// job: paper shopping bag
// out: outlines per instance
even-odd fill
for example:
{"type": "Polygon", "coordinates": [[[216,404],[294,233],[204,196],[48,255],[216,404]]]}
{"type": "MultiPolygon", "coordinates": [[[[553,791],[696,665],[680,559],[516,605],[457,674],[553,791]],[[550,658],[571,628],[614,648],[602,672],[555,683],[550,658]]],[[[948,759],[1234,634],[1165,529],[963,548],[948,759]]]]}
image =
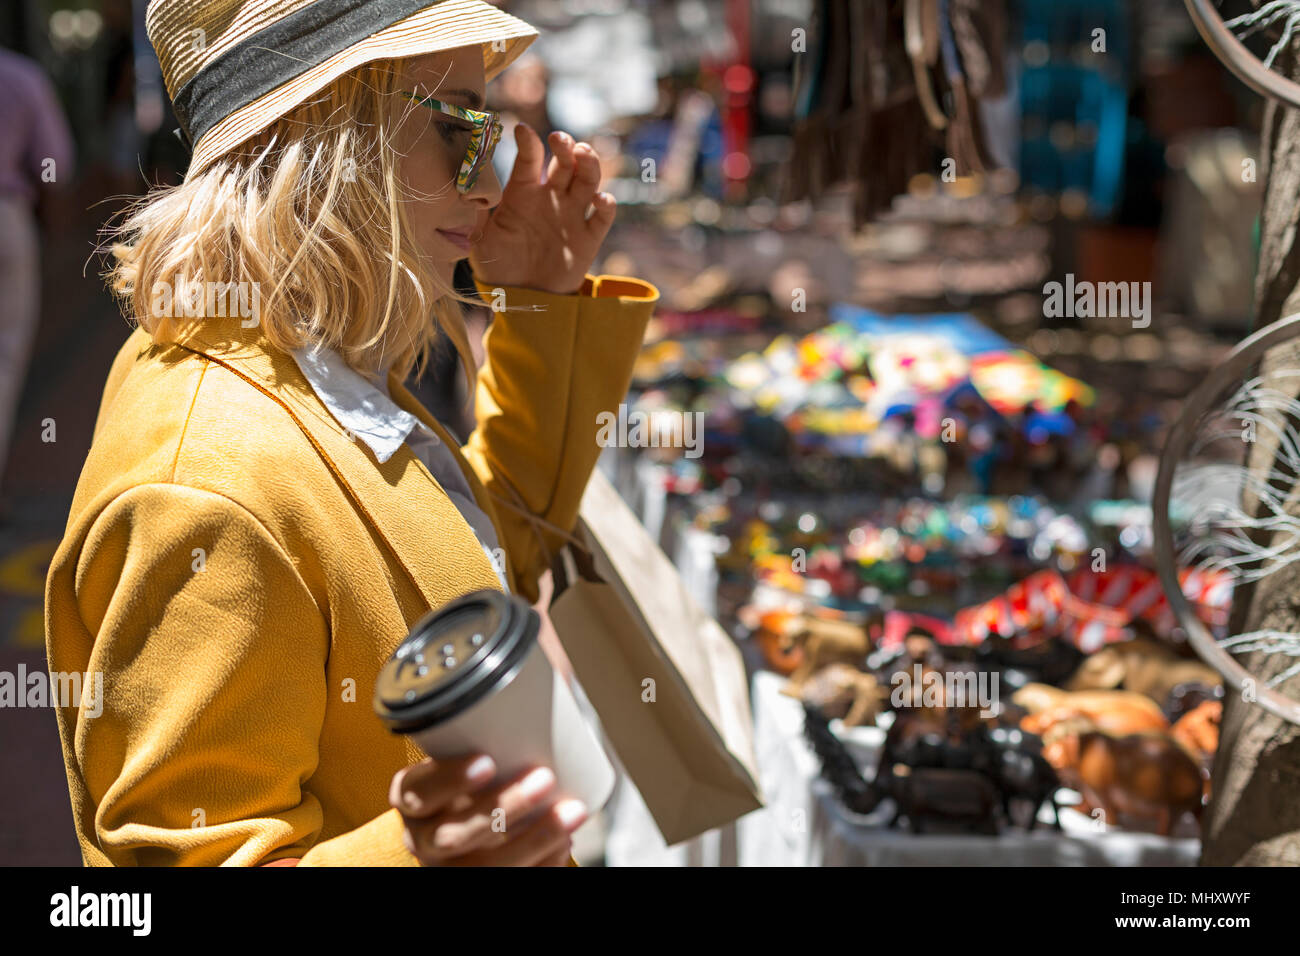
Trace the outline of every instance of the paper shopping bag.
{"type": "Polygon", "coordinates": [[[744,666],[738,649],[721,627],[696,604],[674,566],[602,474],[594,473],[582,503],[575,544],[568,545],[555,567],[556,592],[549,613],[566,653],[618,756],[641,795],[669,846],[727,823],[762,806],[754,760],[752,724],[744,666]]]}

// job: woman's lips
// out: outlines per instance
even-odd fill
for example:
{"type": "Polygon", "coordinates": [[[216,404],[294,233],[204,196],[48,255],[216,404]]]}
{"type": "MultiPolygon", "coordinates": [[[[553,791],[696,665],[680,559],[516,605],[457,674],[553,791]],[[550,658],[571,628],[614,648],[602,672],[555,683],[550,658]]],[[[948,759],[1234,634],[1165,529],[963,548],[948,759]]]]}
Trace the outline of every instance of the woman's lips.
{"type": "Polygon", "coordinates": [[[449,242],[464,252],[469,252],[471,248],[471,232],[467,230],[465,231],[455,231],[438,229],[437,232],[449,242]]]}

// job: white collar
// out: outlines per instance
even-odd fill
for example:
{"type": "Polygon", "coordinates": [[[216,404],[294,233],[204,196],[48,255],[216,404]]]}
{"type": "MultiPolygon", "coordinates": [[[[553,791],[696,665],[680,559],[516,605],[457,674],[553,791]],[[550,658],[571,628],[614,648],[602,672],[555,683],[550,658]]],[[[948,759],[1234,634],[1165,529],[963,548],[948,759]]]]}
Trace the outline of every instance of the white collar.
{"type": "Polygon", "coordinates": [[[378,378],[385,385],[383,389],[348,365],[336,351],[322,348],[302,348],[290,352],[320,400],[344,429],[364,442],[373,452],[378,462],[384,463],[399,449],[414,428],[434,435],[416,416],[400,408],[386,392],[386,376],[378,378]]]}

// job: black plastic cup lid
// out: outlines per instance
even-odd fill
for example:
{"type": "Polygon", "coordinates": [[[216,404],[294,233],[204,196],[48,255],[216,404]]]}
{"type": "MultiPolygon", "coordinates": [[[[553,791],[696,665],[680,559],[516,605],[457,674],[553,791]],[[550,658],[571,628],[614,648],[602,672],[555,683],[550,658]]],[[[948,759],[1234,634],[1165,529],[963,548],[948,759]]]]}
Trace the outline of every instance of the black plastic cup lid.
{"type": "Polygon", "coordinates": [[[376,681],[373,703],[376,713],[393,732],[414,733],[450,720],[513,679],[535,643],[541,623],[537,613],[522,600],[495,590],[481,590],[461,597],[418,621],[384,666],[376,681]]]}

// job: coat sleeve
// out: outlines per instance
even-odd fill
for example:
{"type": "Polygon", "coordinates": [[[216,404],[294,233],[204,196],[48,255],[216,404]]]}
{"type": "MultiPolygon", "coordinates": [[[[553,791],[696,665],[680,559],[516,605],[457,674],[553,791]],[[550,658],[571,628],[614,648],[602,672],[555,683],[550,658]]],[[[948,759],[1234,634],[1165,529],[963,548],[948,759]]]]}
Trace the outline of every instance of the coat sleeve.
{"type": "Polygon", "coordinates": [[[94,818],[77,821],[88,863],[122,865],[253,865],[283,858],[300,858],[303,864],[416,864],[402,844],[402,825],[394,810],[355,830],[319,843],[323,811],[311,790],[326,702],[327,621],[292,560],[270,532],[247,510],[221,494],[159,482],[136,486],[113,498],[90,525],[75,560],[55,561],[47,597],[51,669],[87,670],[103,689],[58,712],[72,789],[83,788],[94,818]]]}
{"type": "MultiPolygon", "coordinates": [[[[537,579],[547,566],[547,556],[531,523],[499,500],[513,500],[511,485],[532,513],[565,530],[574,528],[583,492],[600,452],[597,440],[599,413],[614,412],[625,397],[648,320],[660,293],[648,282],[616,276],[588,277],[577,295],[557,295],[510,287],[497,289],[478,282],[479,294],[495,313],[486,338],[486,360],[478,375],[476,399],[477,426],[462,452],[495,499],[505,548],[514,571],[513,587],[532,601],[537,599],[537,579]]],[[[557,534],[543,531],[544,548],[552,553],[564,543],[557,534]]]]}

